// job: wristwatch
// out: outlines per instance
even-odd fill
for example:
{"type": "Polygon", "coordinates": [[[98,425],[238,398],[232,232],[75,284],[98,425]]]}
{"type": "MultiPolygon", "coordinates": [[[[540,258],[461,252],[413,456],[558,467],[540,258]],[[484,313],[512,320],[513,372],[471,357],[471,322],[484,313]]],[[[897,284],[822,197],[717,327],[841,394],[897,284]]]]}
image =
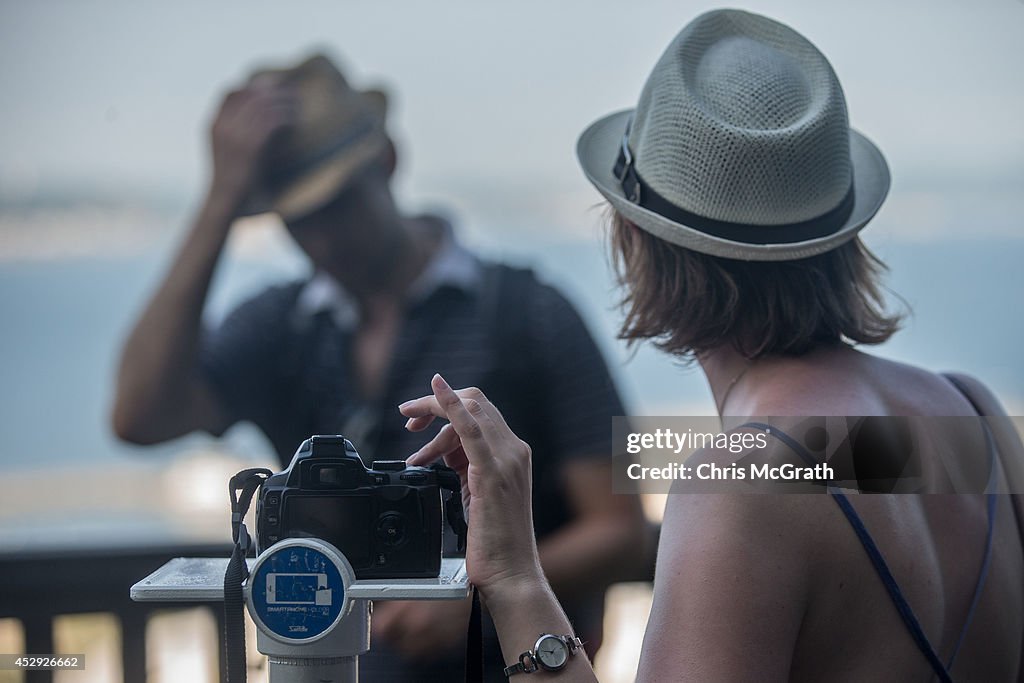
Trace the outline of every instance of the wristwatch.
{"type": "Polygon", "coordinates": [[[536,642],[533,649],[522,653],[515,664],[510,665],[504,669],[504,675],[508,677],[520,673],[532,673],[540,669],[552,672],[558,671],[565,667],[570,656],[575,654],[583,645],[579,638],[569,635],[564,636],[549,634],[541,634],[536,642]]]}

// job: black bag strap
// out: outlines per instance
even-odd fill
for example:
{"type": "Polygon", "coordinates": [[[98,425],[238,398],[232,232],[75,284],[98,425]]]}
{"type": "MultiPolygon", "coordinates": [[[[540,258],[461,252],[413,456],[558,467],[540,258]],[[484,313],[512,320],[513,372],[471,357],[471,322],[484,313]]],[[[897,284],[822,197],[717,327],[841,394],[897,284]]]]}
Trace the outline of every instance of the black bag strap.
{"type": "Polygon", "coordinates": [[[244,521],[253,496],[272,472],[263,468],[250,468],[242,471],[232,477],[229,483],[229,493],[231,504],[232,539],[234,544],[224,580],[224,641],[226,669],[226,680],[230,683],[246,683],[245,626],[243,608],[243,585],[249,575],[246,558],[252,542],[244,521]]]}
{"type": "Polygon", "coordinates": [[[522,378],[531,354],[523,352],[522,344],[528,333],[528,322],[524,306],[531,298],[531,293],[537,282],[536,276],[532,269],[511,266],[506,264],[495,264],[486,272],[484,292],[480,302],[483,308],[482,317],[489,322],[487,326],[496,364],[511,365],[507,377],[522,378]]]}

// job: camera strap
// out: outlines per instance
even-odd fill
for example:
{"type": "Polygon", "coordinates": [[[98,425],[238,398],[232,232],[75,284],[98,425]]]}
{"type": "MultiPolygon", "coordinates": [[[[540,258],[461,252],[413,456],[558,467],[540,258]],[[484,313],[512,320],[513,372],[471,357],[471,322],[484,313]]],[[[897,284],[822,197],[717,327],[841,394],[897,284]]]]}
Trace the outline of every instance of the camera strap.
{"type": "Polygon", "coordinates": [[[229,490],[231,505],[231,521],[233,546],[232,553],[224,578],[224,640],[226,671],[226,680],[230,683],[246,683],[245,624],[244,620],[243,585],[249,575],[246,559],[252,540],[244,523],[244,518],[249,508],[253,496],[267,478],[273,474],[270,470],[262,468],[251,468],[239,472],[230,479],[229,490]]]}
{"type": "Polygon", "coordinates": [[[481,605],[478,592],[475,586],[471,586],[472,603],[467,635],[465,678],[465,683],[483,683],[484,677],[484,669],[482,623],[481,605]]]}
{"type": "MultiPolygon", "coordinates": [[[[449,492],[445,505],[446,517],[449,525],[457,537],[457,552],[464,553],[466,549],[468,530],[462,500],[462,484],[456,472],[440,464],[436,464],[431,467],[436,471],[439,487],[449,492]]],[[[470,587],[472,603],[466,643],[465,683],[482,683],[484,675],[483,643],[481,606],[478,592],[472,586],[470,587]]]]}
{"type": "Polygon", "coordinates": [[[450,493],[445,500],[445,517],[450,527],[457,537],[457,552],[465,554],[468,532],[468,527],[465,517],[462,499],[462,485],[457,473],[453,470],[436,462],[431,467],[435,472],[439,488],[450,493]]]}

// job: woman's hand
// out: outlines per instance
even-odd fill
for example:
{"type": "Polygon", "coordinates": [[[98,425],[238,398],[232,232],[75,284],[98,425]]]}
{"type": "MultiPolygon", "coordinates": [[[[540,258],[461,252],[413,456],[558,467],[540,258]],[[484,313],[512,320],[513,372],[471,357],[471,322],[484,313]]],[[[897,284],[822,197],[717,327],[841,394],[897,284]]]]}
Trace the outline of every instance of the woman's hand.
{"type": "MultiPolygon", "coordinates": [[[[538,633],[571,634],[572,627],[547,583],[540,565],[532,522],[531,477],[531,448],[511,431],[496,407],[476,387],[453,391],[440,375],[434,375],[431,384],[434,394],[402,404],[399,410],[409,418],[406,428],[418,432],[438,417],[450,420],[432,440],[407,459],[411,465],[425,465],[441,458],[459,474],[468,521],[467,568],[469,578],[480,591],[493,618],[506,664],[512,664],[534,645],[538,633]]],[[[592,682],[596,680],[584,652],[570,658],[559,680],[592,682]]]]}
{"type": "Polygon", "coordinates": [[[476,387],[453,391],[440,375],[434,375],[431,384],[434,394],[404,403],[399,408],[402,414],[410,418],[406,427],[412,431],[424,430],[435,418],[446,418],[449,422],[433,439],[408,458],[409,464],[423,466],[440,458],[459,474],[468,522],[467,569],[470,580],[480,589],[486,599],[489,594],[543,581],[534,535],[531,502],[531,448],[512,432],[495,406],[476,387]]]}

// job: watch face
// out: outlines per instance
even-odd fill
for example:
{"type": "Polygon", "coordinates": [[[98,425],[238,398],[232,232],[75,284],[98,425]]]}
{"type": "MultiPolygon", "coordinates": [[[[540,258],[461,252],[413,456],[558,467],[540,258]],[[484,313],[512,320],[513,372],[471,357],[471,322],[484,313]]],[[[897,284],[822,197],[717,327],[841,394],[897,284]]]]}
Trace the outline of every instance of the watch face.
{"type": "Polygon", "coordinates": [[[568,658],[568,650],[564,642],[555,636],[549,635],[545,635],[540,638],[537,643],[535,648],[536,658],[539,664],[546,670],[557,670],[564,667],[568,658]]]}

